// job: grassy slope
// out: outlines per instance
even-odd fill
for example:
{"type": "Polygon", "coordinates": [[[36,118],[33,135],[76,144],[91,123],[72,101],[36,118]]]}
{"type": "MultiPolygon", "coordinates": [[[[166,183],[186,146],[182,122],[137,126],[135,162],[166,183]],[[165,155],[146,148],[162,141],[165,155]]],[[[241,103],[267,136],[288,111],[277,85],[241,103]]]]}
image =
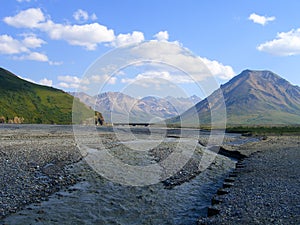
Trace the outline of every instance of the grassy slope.
{"type": "MultiPolygon", "coordinates": [[[[34,123],[57,124],[72,124],[72,107],[74,98],[68,94],[60,90],[53,88],[34,84],[23,80],[6,70],[0,68],[0,116],[10,119],[14,118],[15,116],[24,117],[24,123],[34,123]]],[[[90,110],[83,104],[79,103],[78,106],[83,114],[89,114],[90,110]]]]}

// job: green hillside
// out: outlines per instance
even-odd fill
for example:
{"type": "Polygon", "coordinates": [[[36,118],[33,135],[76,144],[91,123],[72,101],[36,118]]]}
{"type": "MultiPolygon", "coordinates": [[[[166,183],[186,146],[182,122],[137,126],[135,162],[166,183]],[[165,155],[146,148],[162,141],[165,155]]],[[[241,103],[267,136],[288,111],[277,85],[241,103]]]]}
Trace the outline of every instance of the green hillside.
{"type": "MultiPolygon", "coordinates": [[[[34,84],[21,79],[7,70],[0,68],[0,118],[6,122],[12,121],[16,117],[20,118],[18,122],[29,123],[58,124],[72,124],[72,107],[74,98],[61,90],[50,87],[34,84]]],[[[91,110],[81,103],[75,105],[80,108],[79,112],[84,114],[78,118],[84,118],[85,115],[91,115],[91,110]]],[[[76,123],[80,123],[82,121],[75,121],[76,123]]]]}

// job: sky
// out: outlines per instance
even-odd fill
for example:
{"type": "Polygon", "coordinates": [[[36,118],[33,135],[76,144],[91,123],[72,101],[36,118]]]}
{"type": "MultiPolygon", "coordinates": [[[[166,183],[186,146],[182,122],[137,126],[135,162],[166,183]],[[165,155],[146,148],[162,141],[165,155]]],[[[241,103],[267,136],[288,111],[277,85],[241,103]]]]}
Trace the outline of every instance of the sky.
{"type": "Polygon", "coordinates": [[[0,0],[1,4],[0,13],[0,66],[27,80],[40,84],[50,86],[68,91],[84,91],[89,92],[90,85],[101,81],[98,85],[102,91],[124,91],[140,97],[151,94],[149,90],[157,90],[156,94],[172,95],[166,89],[174,87],[173,95],[179,94],[182,90],[186,95],[205,95],[204,91],[196,85],[201,79],[195,76],[190,79],[183,72],[174,71],[175,67],[180,69],[190,67],[194,63],[204,64],[209,70],[217,85],[223,84],[236,75],[246,69],[261,70],[271,70],[295,85],[300,85],[300,16],[299,12],[300,0],[243,0],[184,0],[142,0],[113,0],[107,1],[85,0],[0,0]],[[137,57],[150,57],[152,52],[159,61],[169,60],[172,69],[158,64],[155,69],[152,65],[137,65],[121,69],[116,67],[113,75],[100,71],[96,74],[87,74],[94,64],[102,63],[107,55],[111,55],[117,58],[118,50],[131,45],[145,47],[143,54],[137,57]],[[153,43],[155,49],[146,47],[146,42],[153,43]]]}

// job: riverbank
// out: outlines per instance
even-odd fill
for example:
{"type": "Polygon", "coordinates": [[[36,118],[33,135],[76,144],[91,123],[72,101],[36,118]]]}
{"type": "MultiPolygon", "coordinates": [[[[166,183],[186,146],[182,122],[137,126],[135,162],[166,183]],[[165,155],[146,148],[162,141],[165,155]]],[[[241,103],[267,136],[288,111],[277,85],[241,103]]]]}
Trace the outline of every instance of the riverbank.
{"type": "Polygon", "coordinates": [[[249,157],[240,162],[228,181],[232,184],[225,186],[213,199],[214,204],[209,210],[211,217],[199,219],[199,224],[281,224],[300,224],[300,196],[299,185],[300,181],[299,177],[300,173],[300,136],[292,135],[287,135],[283,136],[268,136],[266,140],[261,141],[257,143],[251,143],[240,146],[239,151],[249,157]]]}

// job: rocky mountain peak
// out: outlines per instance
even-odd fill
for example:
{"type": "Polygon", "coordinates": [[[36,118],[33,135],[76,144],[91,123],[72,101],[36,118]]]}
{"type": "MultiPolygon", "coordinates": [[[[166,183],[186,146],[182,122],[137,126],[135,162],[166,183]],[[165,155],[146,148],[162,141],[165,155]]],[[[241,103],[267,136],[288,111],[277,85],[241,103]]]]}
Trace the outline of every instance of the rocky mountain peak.
{"type": "MultiPolygon", "coordinates": [[[[168,118],[179,115],[188,109],[196,104],[200,98],[195,95],[190,98],[182,98],[168,97],[162,98],[154,96],[147,96],[140,99],[132,97],[123,93],[117,92],[106,92],[100,94],[96,96],[91,96],[88,98],[84,97],[84,95],[77,95],[83,102],[99,111],[103,112],[104,117],[107,121],[111,122],[113,121],[109,121],[111,114],[114,114],[114,122],[120,122],[128,120],[128,115],[132,116],[132,121],[139,122],[145,122],[149,121],[152,117],[158,117],[162,119],[168,118]]],[[[71,94],[76,96],[75,93],[71,93],[71,94]]]]}
{"type": "MultiPolygon", "coordinates": [[[[197,111],[199,113],[199,117],[206,118],[205,123],[209,123],[210,117],[210,108],[218,108],[220,104],[220,93],[222,93],[224,97],[226,107],[228,123],[233,124],[285,124],[300,123],[300,87],[293,85],[278,75],[268,70],[245,70],[223,85],[204,101],[202,101],[196,105],[197,111]]],[[[187,112],[183,114],[187,117],[191,117],[191,112],[187,112]]]]}

